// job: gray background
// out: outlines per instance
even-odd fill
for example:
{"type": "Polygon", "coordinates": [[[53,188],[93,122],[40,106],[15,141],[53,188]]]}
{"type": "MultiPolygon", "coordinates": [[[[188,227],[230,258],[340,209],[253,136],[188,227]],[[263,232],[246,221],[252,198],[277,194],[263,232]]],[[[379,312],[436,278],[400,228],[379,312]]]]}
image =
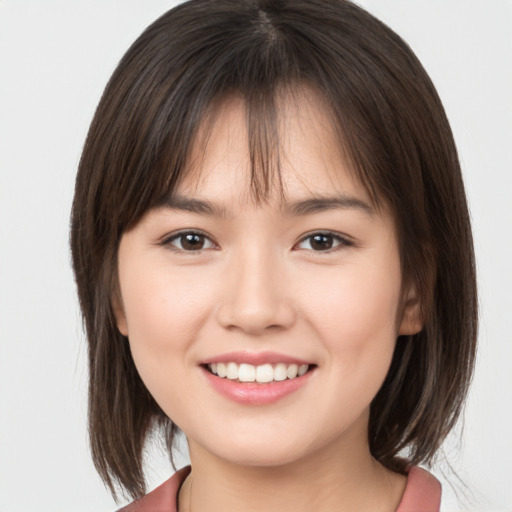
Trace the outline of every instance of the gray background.
{"type": "MultiPolygon", "coordinates": [[[[68,249],[68,221],[75,172],[87,128],[103,88],[120,56],[149,23],[177,2],[169,0],[0,0],[0,512],[110,511],[116,508],[91,465],[86,438],[86,350],[76,303],[68,249]]],[[[512,391],[512,268],[512,1],[506,0],[368,0],[359,2],[403,36],[419,56],[436,84],[451,121],[460,153],[472,213],[479,272],[481,319],[479,361],[467,408],[464,433],[456,432],[445,445],[446,458],[435,469],[444,486],[443,511],[512,511],[512,417],[510,396],[512,391]],[[448,460],[469,488],[464,502],[464,487],[446,470],[448,460]],[[454,482],[462,503],[446,481],[454,482]]],[[[148,468],[152,487],[170,475],[170,467],[155,448],[148,468]]]]}

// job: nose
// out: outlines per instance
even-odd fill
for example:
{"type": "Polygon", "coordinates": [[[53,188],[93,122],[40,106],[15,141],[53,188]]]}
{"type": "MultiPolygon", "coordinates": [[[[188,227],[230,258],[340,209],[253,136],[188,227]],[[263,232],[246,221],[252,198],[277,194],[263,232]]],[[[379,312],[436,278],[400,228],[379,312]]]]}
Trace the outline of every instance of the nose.
{"type": "Polygon", "coordinates": [[[218,321],[225,329],[236,330],[252,335],[260,335],[272,331],[284,330],[291,327],[296,317],[294,305],[287,286],[285,277],[286,273],[279,259],[262,250],[254,249],[234,257],[227,265],[223,281],[224,291],[222,300],[217,309],[218,321]]]}

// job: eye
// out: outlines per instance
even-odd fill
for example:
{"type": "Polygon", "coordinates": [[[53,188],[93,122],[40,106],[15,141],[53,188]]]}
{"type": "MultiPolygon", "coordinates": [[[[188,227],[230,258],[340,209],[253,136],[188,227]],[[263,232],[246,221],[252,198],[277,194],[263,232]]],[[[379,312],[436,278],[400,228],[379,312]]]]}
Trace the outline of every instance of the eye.
{"type": "Polygon", "coordinates": [[[170,246],[174,249],[185,252],[192,252],[215,248],[215,244],[203,233],[194,231],[183,231],[168,238],[163,241],[161,245],[170,246]]]}
{"type": "Polygon", "coordinates": [[[297,248],[302,249],[311,250],[317,252],[325,252],[335,250],[344,247],[352,246],[353,242],[337,234],[329,232],[316,232],[305,237],[297,244],[297,248]]]}

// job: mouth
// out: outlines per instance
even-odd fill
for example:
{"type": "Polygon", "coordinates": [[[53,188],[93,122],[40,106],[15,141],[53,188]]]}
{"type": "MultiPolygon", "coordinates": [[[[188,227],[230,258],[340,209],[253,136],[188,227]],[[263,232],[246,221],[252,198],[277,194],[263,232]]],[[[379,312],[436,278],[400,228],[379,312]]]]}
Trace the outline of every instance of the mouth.
{"type": "Polygon", "coordinates": [[[312,364],[291,364],[281,363],[273,364],[267,363],[258,365],[254,365],[246,363],[237,363],[233,361],[227,362],[218,362],[201,365],[211,374],[220,378],[239,383],[254,383],[263,384],[297,379],[309,372],[313,371],[316,365],[312,364]]]}
{"type": "Polygon", "coordinates": [[[271,353],[252,355],[245,353],[234,353],[230,356],[225,355],[212,360],[203,362],[200,366],[203,374],[213,390],[231,401],[247,406],[258,406],[269,405],[296,393],[299,389],[306,388],[316,373],[317,365],[293,358],[271,353]]]}

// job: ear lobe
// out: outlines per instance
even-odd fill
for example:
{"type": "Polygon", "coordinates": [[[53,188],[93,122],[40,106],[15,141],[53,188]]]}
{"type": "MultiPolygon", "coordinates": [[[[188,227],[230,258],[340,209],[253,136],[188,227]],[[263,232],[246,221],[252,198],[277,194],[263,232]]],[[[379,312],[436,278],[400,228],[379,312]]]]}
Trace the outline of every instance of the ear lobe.
{"type": "Polygon", "coordinates": [[[117,327],[120,333],[124,336],[128,336],[128,329],[126,317],[122,303],[121,299],[117,291],[112,294],[112,307],[117,327]]]}
{"type": "Polygon", "coordinates": [[[415,289],[411,288],[407,295],[399,327],[398,335],[413,335],[418,333],[423,327],[423,319],[422,319],[420,303],[415,289]]]}

